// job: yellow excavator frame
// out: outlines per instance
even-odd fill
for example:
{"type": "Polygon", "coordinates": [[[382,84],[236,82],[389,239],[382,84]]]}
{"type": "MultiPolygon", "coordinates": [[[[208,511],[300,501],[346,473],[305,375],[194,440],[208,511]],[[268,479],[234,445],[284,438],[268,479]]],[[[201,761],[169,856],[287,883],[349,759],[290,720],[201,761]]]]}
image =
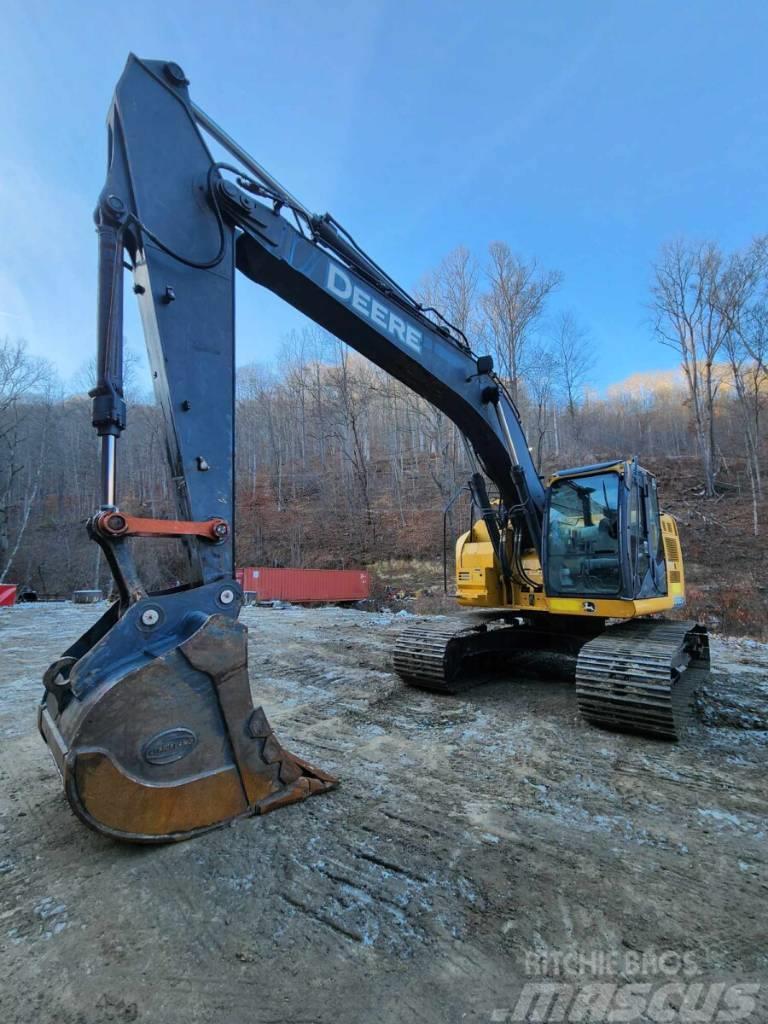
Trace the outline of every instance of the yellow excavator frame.
{"type": "Polygon", "coordinates": [[[539,591],[517,581],[505,582],[484,521],[479,519],[458,540],[456,546],[456,587],[458,604],[477,609],[505,609],[523,612],[546,612],[554,614],[587,616],[597,618],[628,619],[655,614],[683,606],[685,598],[685,578],[677,525],[675,518],[668,514],[661,514],[661,523],[668,591],[666,596],[635,600],[598,598],[586,600],[581,597],[549,597],[544,591],[541,563],[533,551],[525,553],[522,560],[524,570],[533,582],[543,586],[539,591]]]}

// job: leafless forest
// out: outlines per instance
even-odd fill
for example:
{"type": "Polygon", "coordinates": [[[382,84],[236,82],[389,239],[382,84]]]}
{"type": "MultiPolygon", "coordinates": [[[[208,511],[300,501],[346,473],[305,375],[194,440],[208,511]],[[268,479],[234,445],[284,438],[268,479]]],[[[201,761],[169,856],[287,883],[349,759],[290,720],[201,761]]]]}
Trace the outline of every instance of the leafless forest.
{"type": "MultiPolygon", "coordinates": [[[[663,500],[682,522],[694,608],[730,630],[760,633],[766,620],[766,504],[762,479],[766,457],[764,416],[768,392],[768,238],[763,236],[736,253],[725,254],[714,244],[672,243],[660,249],[648,294],[648,343],[671,346],[678,355],[679,371],[633,377],[600,396],[591,386],[594,363],[589,327],[578,312],[552,314],[552,300],[562,277],[496,241],[481,255],[457,248],[422,283],[418,299],[441,310],[468,337],[476,353],[490,352],[516,400],[540,471],[635,453],[660,476],[663,500]]],[[[339,567],[397,559],[434,560],[442,554],[443,512],[461,490],[469,470],[461,436],[443,415],[325,333],[310,327],[286,337],[274,366],[242,366],[237,381],[238,562],[245,564],[339,567]]],[[[82,525],[97,506],[97,443],[91,427],[87,380],[80,389],[64,388],[48,364],[29,355],[22,340],[0,341],[0,579],[33,588],[42,595],[68,595],[76,586],[108,586],[108,572],[82,525]]],[[[121,504],[127,511],[156,517],[174,513],[165,465],[164,434],[156,406],[132,386],[128,372],[129,426],[119,443],[121,504]]],[[[183,574],[182,555],[175,543],[141,542],[139,561],[149,587],[167,584],[183,574]]],[[[467,522],[466,495],[460,494],[448,512],[449,539],[467,522]]]]}

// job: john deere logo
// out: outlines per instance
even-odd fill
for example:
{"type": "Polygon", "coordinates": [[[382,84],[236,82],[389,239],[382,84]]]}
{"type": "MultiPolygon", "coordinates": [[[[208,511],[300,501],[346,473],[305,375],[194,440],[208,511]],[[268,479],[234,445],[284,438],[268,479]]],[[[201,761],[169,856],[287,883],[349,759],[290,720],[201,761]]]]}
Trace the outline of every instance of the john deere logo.
{"type": "Polygon", "coordinates": [[[146,761],[153,764],[162,765],[171,763],[180,760],[192,751],[197,743],[197,736],[189,729],[179,727],[164,731],[151,738],[144,746],[142,750],[143,756],[146,761]]]}

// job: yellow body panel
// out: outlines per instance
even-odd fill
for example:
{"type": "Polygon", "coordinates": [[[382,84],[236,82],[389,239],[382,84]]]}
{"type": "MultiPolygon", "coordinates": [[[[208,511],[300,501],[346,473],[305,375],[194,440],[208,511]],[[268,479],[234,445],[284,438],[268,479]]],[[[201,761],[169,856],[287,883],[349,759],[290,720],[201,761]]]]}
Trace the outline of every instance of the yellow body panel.
{"type": "MultiPolygon", "coordinates": [[[[485,608],[505,608],[521,611],[538,611],[556,614],[625,619],[663,612],[683,605],[685,594],[684,570],[676,521],[670,515],[661,514],[662,537],[665,555],[668,592],[666,596],[639,600],[630,600],[603,598],[553,597],[514,582],[509,587],[505,585],[484,521],[474,522],[472,529],[458,539],[456,547],[456,582],[458,603],[464,607],[485,608]]],[[[526,552],[521,559],[526,573],[538,585],[544,581],[538,557],[532,552],[526,552]]]]}

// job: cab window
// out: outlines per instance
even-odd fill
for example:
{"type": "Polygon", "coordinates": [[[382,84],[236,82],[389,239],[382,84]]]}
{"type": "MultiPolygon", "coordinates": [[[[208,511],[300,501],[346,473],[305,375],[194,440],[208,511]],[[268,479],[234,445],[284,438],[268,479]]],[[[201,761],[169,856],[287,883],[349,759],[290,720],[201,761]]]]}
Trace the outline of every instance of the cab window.
{"type": "Polygon", "coordinates": [[[580,477],[558,479],[551,485],[547,536],[547,593],[563,595],[616,595],[621,590],[621,570],[619,552],[619,493],[620,479],[618,473],[603,473],[580,477]]]}

